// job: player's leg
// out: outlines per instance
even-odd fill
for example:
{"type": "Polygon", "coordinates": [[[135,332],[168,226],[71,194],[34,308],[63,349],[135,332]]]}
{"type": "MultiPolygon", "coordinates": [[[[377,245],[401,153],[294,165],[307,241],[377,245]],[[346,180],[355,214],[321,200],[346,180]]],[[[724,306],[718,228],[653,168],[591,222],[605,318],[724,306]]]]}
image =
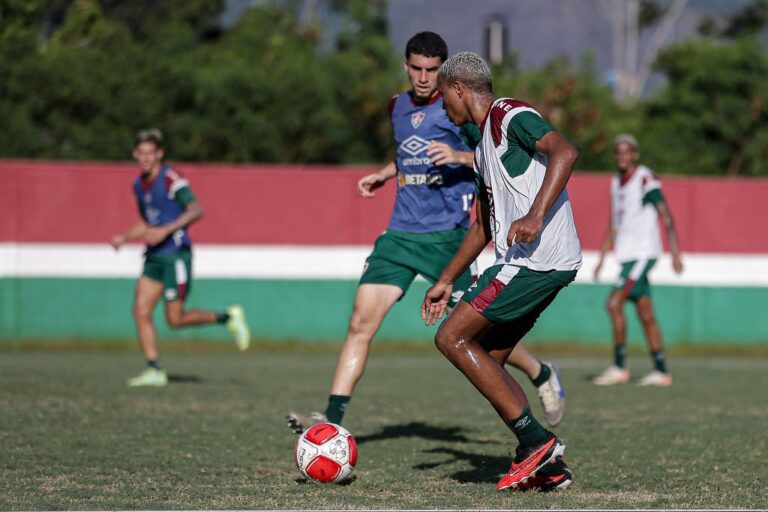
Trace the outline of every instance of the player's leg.
{"type": "Polygon", "coordinates": [[[356,384],[363,375],[373,338],[391,307],[405,294],[416,275],[412,265],[423,245],[417,237],[407,237],[387,232],[377,239],[373,252],[367,259],[359,284],[348,326],[348,331],[337,364],[325,413],[315,412],[305,415],[290,411],[286,417],[287,424],[296,433],[300,433],[308,427],[319,422],[326,421],[341,424],[356,384]]]}
{"type": "Polygon", "coordinates": [[[606,309],[610,318],[613,336],[614,363],[591,381],[597,385],[609,385],[622,384],[628,382],[630,377],[629,371],[626,366],[626,355],[627,351],[626,338],[626,317],[624,311],[624,306],[630,295],[635,282],[631,277],[637,274],[638,268],[642,268],[645,262],[632,261],[623,263],[620,276],[606,303],[606,309]]]}
{"type": "Polygon", "coordinates": [[[403,290],[397,286],[382,284],[362,284],[358,288],[352,313],[349,320],[348,331],[337,365],[331,389],[332,395],[350,396],[364,371],[369,353],[372,340],[388,312],[403,294],[403,290]]]}
{"type": "Polygon", "coordinates": [[[636,306],[639,319],[643,327],[654,367],[653,371],[641,378],[637,384],[647,386],[659,386],[663,387],[668,386],[672,383],[672,377],[667,371],[665,357],[663,349],[660,330],[655,315],[651,299],[649,295],[645,295],[637,299],[636,306]]]}
{"type": "Polygon", "coordinates": [[[164,386],[167,382],[167,376],[161,366],[157,344],[157,335],[152,316],[154,309],[163,294],[163,282],[148,276],[154,270],[151,263],[145,263],[145,274],[140,277],[136,284],[133,308],[133,313],[137,334],[147,367],[141,374],[128,380],[129,386],[164,386]]]}
{"type": "Polygon", "coordinates": [[[509,265],[495,265],[486,271],[475,286],[464,295],[461,301],[439,329],[436,338],[437,347],[470,381],[491,404],[518,440],[517,454],[508,474],[499,482],[498,489],[516,488],[564,453],[565,445],[537,421],[531,412],[523,390],[503,366],[515,346],[533,326],[541,312],[550,304],[560,290],[573,280],[576,272],[551,272],[546,276],[528,269],[509,265]]]}
{"type": "Polygon", "coordinates": [[[231,306],[224,312],[219,312],[196,309],[185,309],[185,301],[192,289],[192,260],[190,252],[183,252],[165,263],[163,276],[166,320],[169,326],[174,329],[218,323],[228,327],[240,351],[248,348],[250,341],[250,333],[241,307],[237,305],[231,306]]]}
{"type": "Polygon", "coordinates": [[[361,284],[358,288],[348,326],[348,332],[338,359],[325,413],[313,412],[308,415],[291,412],[285,417],[288,425],[297,435],[313,424],[328,421],[340,425],[355,387],[364,372],[373,338],[391,307],[403,294],[403,290],[397,286],[385,284],[361,284]]]}
{"type": "Polygon", "coordinates": [[[527,374],[532,383],[536,388],[548,425],[552,427],[556,426],[561,422],[565,412],[565,394],[557,366],[555,362],[542,362],[532,356],[523,345],[518,343],[507,359],[506,364],[516,367],[527,374]]]}

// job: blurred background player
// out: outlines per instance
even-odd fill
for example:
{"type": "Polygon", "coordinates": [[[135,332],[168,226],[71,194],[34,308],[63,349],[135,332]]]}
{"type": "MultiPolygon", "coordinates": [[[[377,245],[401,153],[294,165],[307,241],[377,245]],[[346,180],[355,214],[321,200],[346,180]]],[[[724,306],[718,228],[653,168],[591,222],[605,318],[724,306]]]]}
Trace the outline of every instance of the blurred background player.
{"type": "Polygon", "coordinates": [[[560,292],[574,280],[582,262],[582,253],[566,188],[579,152],[527,103],[509,98],[495,98],[492,89],[492,75],[487,63],[474,52],[462,52],[451,57],[439,68],[438,83],[448,118],[459,127],[469,122],[479,125],[483,136],[475,154],[475,172],[477,183],[477,216],[453,258],[432,287],[427,291],[422,307],[422,317],[429,326],[444,315],[454,290],[460,289],[459,277],[492,240],[497,259],[466,292],[436,333],[435,343],[440,351],[474,386],[490,403],[519,442],[509,470],[497,484],[497,490],[554,489],[563,489],[571,483],[572,475],[562,458],[565,448],[564,442],[541,425],[531,413],[524,391],[503,366],[510,354],[560,292]]]}
{"type": "MultiPolygon", "coordinates": [[[[387,231],[377,239],[372,254],[367,258],[357,292],[345,342],[339,357],[326,410],[305,415],[292,412],[285,417],[289,426],[298,434],[314,423],[329,421],[340,425],[355,386],[363,374],[373,338],[391,307],[404,296],[417,273],[434,283],[459,246],[469,225],[469,215],[475,196],[472,147],[479,141],[477,126],[468,126],[461,130],[446,117],[441,96],[437,90],[437,70],[447,57],[447,45],[439,35],[431,32],[422,32],[413,36],[406,45],[404,67],[412,89],[396,96],[390,102],[390,113],[397,150],[396,160],[358,182],[358,192],[363,197],[374,197],[374,191],[396,176],[398,185],[394,209],[387,231]]],[[[520,346],[510,356],[509,363],[525,372],[537,388],[548,423],[555,425],[561,421],[565,408],[564,393],[555,364],[539,362],[520,346]]],[[[466,290],[471,282],[471,275],[468,269],[459,278],[457,290],[466,290]]]]}
{"type": "Polygon", "coordinates": [[[163,386],[167,384],[167,375],[161,366],[157,345],[157,335],[152,317],[154,309],[161,297],[165,299],[165,315],[168,325],[174,329],[218,323],[225,324],[232,334],[239,349],[246,350],[250,342],[250,335],[241,306],[231,306],[224,312],[184,310],[184,302],[190,292],[192,280],[192,263],[191,242],[187,228],[202,217],[203,211],[192,192],[186,179],[163,162],[163,135],[158,129],[138,131],[135,141],[133,156],[139,164],[141,174],[135,181],[133,186],[141,219],[126,232],[114,236],[111,243],[116,250],[131,240],[142,239],[147,243],[142,276],[137,281],[133,311],[138,336],[147,367],[141,374],[128,380],[128,386],[163,386]]]}
{"type": "Polygon", "coordinates": [[[624,313],[624,304],[628,299],[634,302],[651,354],[654,370],[639,380],[638,384],[648,386],[670,386],[673,377],[667,371],[660,330],[656,320],[650,294],[648,274],[662,252],[662,246],[657,219],[662,218],[669,241],[673,267],[675,273],[682,273],[683,267],[674,222],[661,191],[661,183],[649,168],[638,164],[639,154],[638,142],[633,135],[623,134],[616,137],[614,144],[614,156],[619,173],[611,181],[611,218],[593,278],[598,278],[606,253],[613,247],[622,268],[618,281],[610,295],[606,306],[611,319],[614,342],[614,364],[593,379],[595,385],[612,385],[629,382],[630,374],[626,366],[626,319],[624,313]]]}

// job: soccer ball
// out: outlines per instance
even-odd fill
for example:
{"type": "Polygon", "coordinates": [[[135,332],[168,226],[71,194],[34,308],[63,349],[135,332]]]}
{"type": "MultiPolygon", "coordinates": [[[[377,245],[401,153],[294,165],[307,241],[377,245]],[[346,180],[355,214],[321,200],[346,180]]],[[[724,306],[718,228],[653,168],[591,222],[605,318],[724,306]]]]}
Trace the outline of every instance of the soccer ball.
{"type": "Polygon", "coordinates": [[[336,483],[341,482],[349,478],[357,462],[357,447],[356,442],[350,433],[341,426],[331,423],[321,423],[312,426],[303,433],[299,438],[296,446],[295,459],[299,471],[309,479],[325,483],[336,483]]]}

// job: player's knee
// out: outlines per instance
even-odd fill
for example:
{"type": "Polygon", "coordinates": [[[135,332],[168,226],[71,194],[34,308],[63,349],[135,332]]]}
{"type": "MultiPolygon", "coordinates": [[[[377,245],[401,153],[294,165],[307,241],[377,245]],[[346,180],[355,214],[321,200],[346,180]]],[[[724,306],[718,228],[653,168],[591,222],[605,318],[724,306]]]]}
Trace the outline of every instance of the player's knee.
{"type": "Polygon", "coordinates": [[[180,328],[184,326],[183,316],[179,314],[171,313],[173,314],[166,314],[166,321],[169,327],[176,329],[180,328]]]}
{"type": "Polygon", "coordinates": [[[152,310],[149,305],[141,302],[136,302],[133,306],[132,312],[134,317],[137,321],[151,321],[152,317],[152,310]]]}
{"type": "Polygon", "coordinates": [[[369,315],[363,314],[359,310],[355,309],[350,317],[349,324],[349,334],[353,336],[361,336],[371,334],[373,323],[369,315]]]}
{"type": "Polygon", "coordinates": [[[607,311],[612,315],[617,315],[621,313],[622,309],[622,304],[619,298],[615,296],[610,297],[605,306],[607,311]]]}
{"type": "Polygon", "coordinates": [[[464,338],[449,330],[441,327],[438,331],[435,337],[435,344],[438,350],[445,356],[450,359],[452,354],[454,354],[461,350],[464,343],[464,338]]]}

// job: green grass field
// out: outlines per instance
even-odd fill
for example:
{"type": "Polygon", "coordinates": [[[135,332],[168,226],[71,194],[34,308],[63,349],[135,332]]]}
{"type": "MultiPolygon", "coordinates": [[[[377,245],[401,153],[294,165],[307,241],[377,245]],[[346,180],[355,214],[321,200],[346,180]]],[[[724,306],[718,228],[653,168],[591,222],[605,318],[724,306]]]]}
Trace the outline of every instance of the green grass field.
{"type": "MultiPolygon", "coordinates": [[[[498,493],[494,483],[507,468],[515,443],[494,412],[465,379],[436,353],[374,353],[344,422],[359,442],[360,457],[354,481],[344,486],[306,483],[293,464],[294,435],[283,425],[285,411],[323,409],[335,359],[335,354],[271,353],[221,353],[167,354],[163,361],[175,380],[166,389],[127,389],[123,380],[143,368],[139,354],[55,352],[0,352],[0,509],[288,509],[743,508],[764,508],[768,503],[768,358],[670,357],[676,384],[666,390],[633,387],[595,388],[586,380],[608,362],[606,358],[570,357],[559,360],[568,395],[568,413],[557,430],[567,443],[566,459],[575,473],[574,484],[565,493],[498,493]]],[[[631,358],[635,376],[650,368],[646,357],[631,358]]]]}

